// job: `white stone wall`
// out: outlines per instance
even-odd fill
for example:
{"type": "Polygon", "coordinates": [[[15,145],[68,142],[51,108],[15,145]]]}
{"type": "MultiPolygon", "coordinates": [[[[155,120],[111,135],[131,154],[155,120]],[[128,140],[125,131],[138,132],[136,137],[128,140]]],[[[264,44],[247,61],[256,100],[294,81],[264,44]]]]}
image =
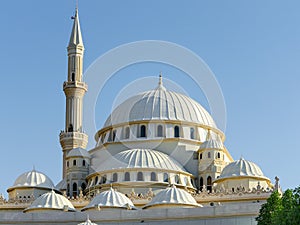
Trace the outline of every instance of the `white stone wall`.
{"type": "MultiPolygon", "coordinates": [[[[188,225],[256,225],[255,217],[257,216],[260,206],[258,203],[240,203],[242,204],[196,208],[180,208],[158,209],[134,210],[118,210],[114,209],[110,210],[89,211],[89,216],[91,221],[98,224],[121,225],[137,224],[158,225],[179,225],[183,224],[188,225]]],[[[88,214],[79,212],[58,212],[50,211],[46,213],[38,213],[6,212],[0,209],[0,224],[10,225],[14,224],[30,224],[49,225],[66,224],[75,225],[86,220],[88,214]]]]}

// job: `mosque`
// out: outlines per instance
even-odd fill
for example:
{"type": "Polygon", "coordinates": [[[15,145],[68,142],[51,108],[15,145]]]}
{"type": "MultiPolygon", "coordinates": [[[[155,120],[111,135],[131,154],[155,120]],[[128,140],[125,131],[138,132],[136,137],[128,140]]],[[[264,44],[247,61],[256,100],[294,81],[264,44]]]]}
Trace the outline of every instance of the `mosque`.
{"type": "Polygon", "coordinates": [[[8,200],[0,195],[0,224],[116,224],[185,224],[244,225],[256,224],[255,219],[261,206],[274,190],[280,190],[277,176],[274,185],[263,173],[259,166],[254,163],[242,158],[234,160],[224,145],[225,135],[216,125],[212,117],[199,103],[187,96],[165,89],[161,75],[156,86],[151,90],[133,96],[116,107],[108,117],[102,129],[98,130],[95,136],[96,143],[94,148],[86,150],[88,137],[83,130],[83,99],[88,87],[82,77],[84,48],[79,21],[78,10],[76,9],[72,31],[68,47],[68,76],[62,87],[66,97],[66,111],[65,126],[59,136],[62,149],[63,175],[61,181],[56,185],[45,174],[34,169],[20,175],[8,190],[8,200]]]}

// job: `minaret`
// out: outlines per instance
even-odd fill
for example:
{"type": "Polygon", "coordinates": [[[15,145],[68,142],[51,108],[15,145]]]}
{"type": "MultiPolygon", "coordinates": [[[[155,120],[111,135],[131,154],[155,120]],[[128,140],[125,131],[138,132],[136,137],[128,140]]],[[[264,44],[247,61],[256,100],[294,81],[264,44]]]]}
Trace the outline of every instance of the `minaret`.
{"type": "Polygon", "coordinates": [[[65,94],[66,98],[66,109],[65,128],[60,134],[60,143],[62,147],[63,155],[63,179],[66,175],[66,156],[69,151],[74,148],[80,147],[81,148],[86,148],[88,140],[88,136],[83,132],[82,124],[83,98],[87,89],[87,84],[83,82],[82,76],[83,66],[83,61],[84,47],[80,27],[78,14],[78,10],[76,7],[75,16],[71,18],[74,20],[72,31],[68,47],[67,49],[68,53],[68,74],[67,81],[64,82],[63,86],[63,90],[65,94]]]}

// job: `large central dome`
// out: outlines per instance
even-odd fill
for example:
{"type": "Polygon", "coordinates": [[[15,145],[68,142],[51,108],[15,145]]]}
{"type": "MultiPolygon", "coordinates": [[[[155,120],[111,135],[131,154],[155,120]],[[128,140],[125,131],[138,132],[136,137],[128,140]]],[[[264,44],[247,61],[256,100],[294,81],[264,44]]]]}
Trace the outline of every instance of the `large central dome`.
{"type": "Polygon", "coordinates": [[[162,82],[161,81],[156,89],[150,91],[144,92],[130,98],[118,106],[112,113],[105,122],[104,127],[107,127],[113,125],[137,121],[158,120],[172,120],[190,122],[205,125],[210,127],[217,128],[214,121],[209,113],[197,102],[189,97],[182,94],[166,90],[166,88],[162,86],[162,82]]]}

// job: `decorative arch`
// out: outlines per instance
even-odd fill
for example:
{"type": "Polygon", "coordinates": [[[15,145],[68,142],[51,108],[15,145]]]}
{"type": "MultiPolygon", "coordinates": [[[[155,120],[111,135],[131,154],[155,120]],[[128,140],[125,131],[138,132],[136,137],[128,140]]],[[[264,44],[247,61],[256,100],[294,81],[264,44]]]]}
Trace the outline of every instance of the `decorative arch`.
{"type": "Polygon", "coordinates": [[[130,173],[129,172],[125,172],[125,181],[130,181],[130,173]]]}
{"type": "Polygon", "coordinates": [[[211,176],[208,176],[207,179],[207,191],[211,192],[212,190],[212,180],[211,176]]]}
{"type": "Polygon", "coordinates": [[[137,181],[144,181],[144,176],[142,172],[138,172],[137,175],[137,181]]]}
{"type": "Polygon", "coordinates": [[[164,136],[163,133],[163,126],[162,125],[158,125],[157,128],[157,137],[163,137],[164,136]]]}
{"type": "Polygon", "coordinates": [[[179,138],[180,136],[180,130],[179,126],[176,125],[174,128],[174,136],[175,138],[179,138]]]}
{"type": "Polygon", "coordinates": [[[115,182],[119,181],[118,180],[118,174],[117,173],[113,173],[113,177],[112,181],[115,182]]]}
{"type": "Polygon", "coordinates": [[[155,172],[151,172],[151,181],[157,181],[157,174],[155,172]]]}
{"type": "Polygon", "coordinates": [[[73,190],[72,196],[75,197],[76,197],[78,193],[77,190],[78,192],[77,184],[75,181],[72,186],[72,192],[73,190]]]}
{"type": "Polygon", "coordinates": [[[147,136],[146,131],[146,126],[145,125],[141,125],[140,128],[140,137],[146,137],[147,136]]]}

